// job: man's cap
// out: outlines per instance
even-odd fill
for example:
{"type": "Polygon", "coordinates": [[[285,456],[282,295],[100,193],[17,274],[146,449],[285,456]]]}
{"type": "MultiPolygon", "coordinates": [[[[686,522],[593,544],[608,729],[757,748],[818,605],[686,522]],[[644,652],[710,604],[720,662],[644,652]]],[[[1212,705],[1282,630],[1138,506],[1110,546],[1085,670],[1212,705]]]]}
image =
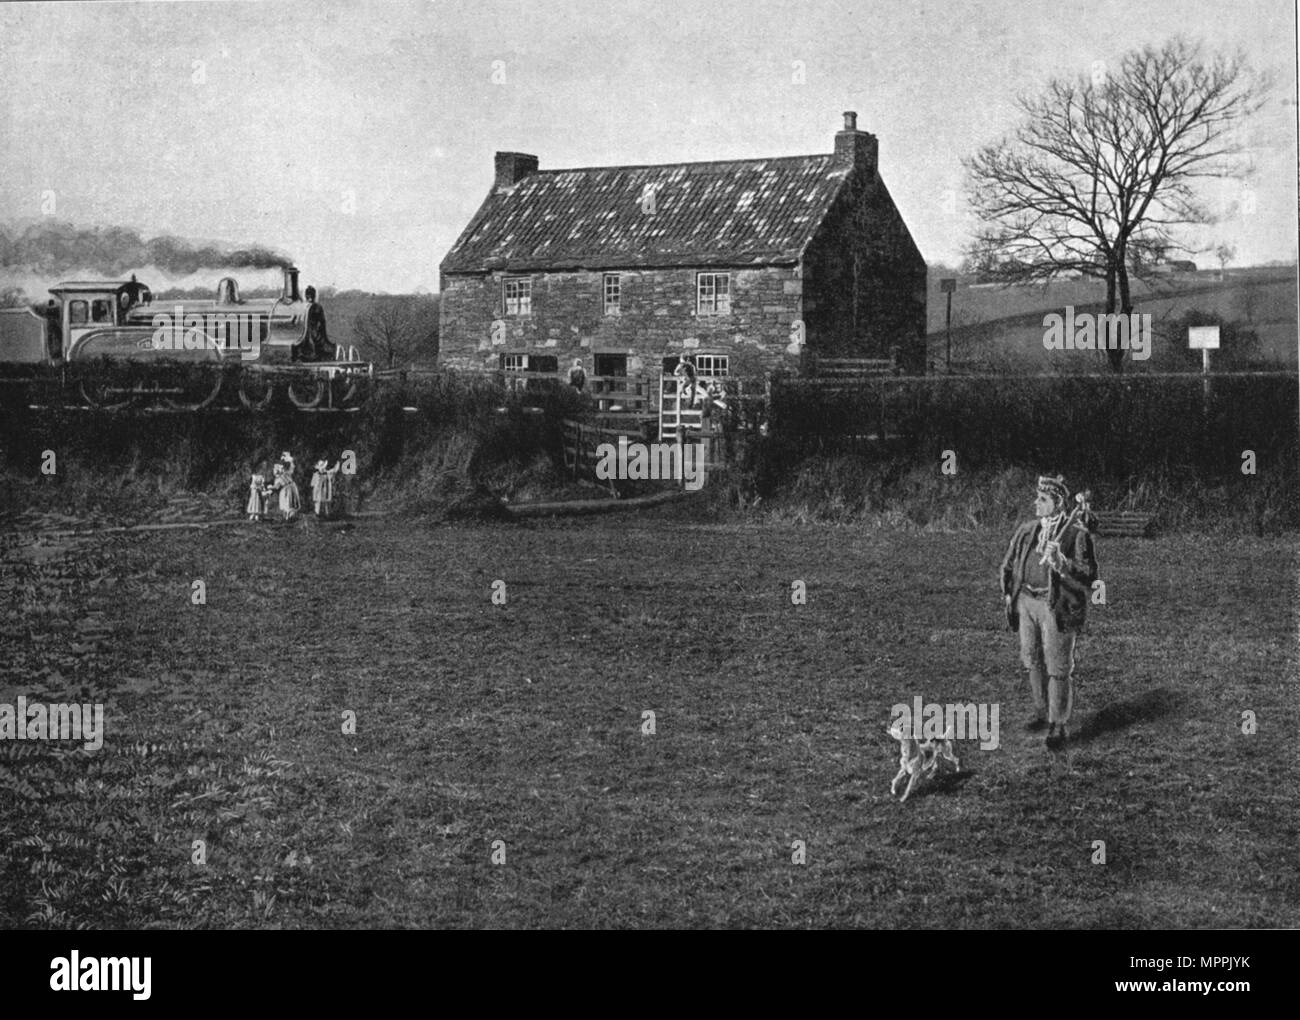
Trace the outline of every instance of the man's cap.
{"type": "Polygon", "coordinates": [[[1070,494],[1063,475],[1054,476],[1044,475],[1038,477],[1037,491],[1051,496],[1058,504],[1063,506],[1068,502],[1070,494]]]}

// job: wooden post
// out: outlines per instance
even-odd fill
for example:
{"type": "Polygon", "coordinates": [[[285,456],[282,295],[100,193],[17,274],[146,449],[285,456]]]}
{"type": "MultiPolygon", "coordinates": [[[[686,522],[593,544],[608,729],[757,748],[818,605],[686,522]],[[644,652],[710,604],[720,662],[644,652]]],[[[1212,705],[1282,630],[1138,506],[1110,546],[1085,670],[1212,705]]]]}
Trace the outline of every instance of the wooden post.
{"type": "Polygon", "coordinates": [[[1188,327],[1188,342],[1191,349],[1201,349],[1203,358],[1202,370],[1203,380],[1203,413],[1208,420],[1211,395],[1210,362],[1210,350],[1220,348],[1220,328],[1216,325],[1198,327],[1188,327]]]}
{"type": "Polygon", "coordinates": [[[946,295],[946,369],[951,374],[951,323],[952,297],[955,290],[956,278],[945,278],[940,280],[941,289],[946,295]]]}
{"type": "Polygon", "coordinates": [[[1203,360],[1203,403],[1205,413],[1208,417],[1211,394],[1210,365],[1210,347],[1202,348],[1203,360]]]}

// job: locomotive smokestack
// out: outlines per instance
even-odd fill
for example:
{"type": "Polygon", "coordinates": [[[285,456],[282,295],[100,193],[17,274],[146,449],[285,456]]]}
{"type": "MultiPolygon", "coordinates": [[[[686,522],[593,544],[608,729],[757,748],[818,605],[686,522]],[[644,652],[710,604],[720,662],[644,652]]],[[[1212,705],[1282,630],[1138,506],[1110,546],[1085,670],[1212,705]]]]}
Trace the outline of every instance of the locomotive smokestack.
{"type": "Polygon", "coordinates": [[[286,302],[297,303],[301,301],[299,289],[299,269],[295,266],[290,265],[283,268],[283,288],[282,297],[286,302]]]}

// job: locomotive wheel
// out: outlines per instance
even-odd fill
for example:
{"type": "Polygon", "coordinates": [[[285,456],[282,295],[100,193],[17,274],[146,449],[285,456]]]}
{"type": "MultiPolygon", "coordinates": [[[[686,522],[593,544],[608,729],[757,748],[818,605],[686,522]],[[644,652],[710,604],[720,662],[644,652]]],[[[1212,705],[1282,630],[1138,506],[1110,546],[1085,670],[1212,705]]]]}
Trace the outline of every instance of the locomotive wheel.
{"type": "Polygon", "coordinates": [[[171,394],[164,396],[164,404],[170,408],[182,410],[199,410],[213,402],[222,388],[223,379],[219,372],[215,372],[210,386],[207,382],[196,382],[186,387],[182,387],[180,394],[171,394]]]}
{"type": "Polygon", "coordinates": [[[265,410],[270,404],[274,393],[274,387],[269,376],[245,370],[239,381],[238,393],[241,404],[245,407],[255,411],[265,410]]]}
{"type": "Polygon", "coordinates": [[[134,390],[125,390],[108,382],[95,380],[83,380],[80,384],[80,392],[87,405],[102,410],[118,410],[128,407],[135,401],[137,394],[134,390]]]}
{"type": "Polygon", "coordinates": [[[317,377],[308,379],[290,380],[286,386],[286,394],[295,407],[302,410],[316,409],[327,394],[327,380],[317,377]]]}
{"type": "Polygon", "coordinates": [[[352,376],[345,379],[343,392],[336,402],[336,406],[347,409],[356,408],[364,404],[369,394],[368,380],[363,377],[352,376]]]}

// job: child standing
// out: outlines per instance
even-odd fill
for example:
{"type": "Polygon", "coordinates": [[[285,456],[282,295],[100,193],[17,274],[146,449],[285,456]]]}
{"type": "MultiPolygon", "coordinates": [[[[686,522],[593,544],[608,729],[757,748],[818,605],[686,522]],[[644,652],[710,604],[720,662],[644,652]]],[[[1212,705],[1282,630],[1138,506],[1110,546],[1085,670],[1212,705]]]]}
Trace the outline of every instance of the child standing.
{"type": "Polygon", "coordinates": [[[298,489],[292,475],[294,463],[291,455],[285,451],[281,458],[281,463],[276,465],[276,480],[273,487],[279,491],[279,506],[285,521],[291,521],[300,508],[300,499],[298,489]]]}
{"type": "Polygon", "coordinates": [[[263,515],[266,511],[266,498],[269,492],[266,482],[265,464],[257,466],[255,473],[251,476],[249,497],[246,510],[249,521],[261,521],[263,515]]]}
{"type": "Polygon", "coordinates": [[[315,466],[315,472],[312,477],[311,484],[315,513],[318,518],[324,518],[332,516],[332,506],[334,495],[334,477],[340,468],[338,462],[332,469],[328,468],[327,460],[320,460],[315,466]]]}

